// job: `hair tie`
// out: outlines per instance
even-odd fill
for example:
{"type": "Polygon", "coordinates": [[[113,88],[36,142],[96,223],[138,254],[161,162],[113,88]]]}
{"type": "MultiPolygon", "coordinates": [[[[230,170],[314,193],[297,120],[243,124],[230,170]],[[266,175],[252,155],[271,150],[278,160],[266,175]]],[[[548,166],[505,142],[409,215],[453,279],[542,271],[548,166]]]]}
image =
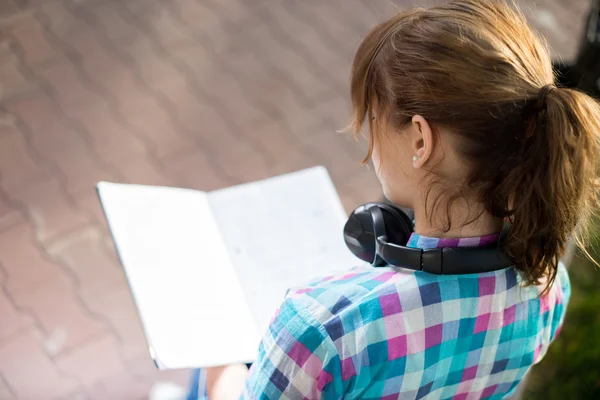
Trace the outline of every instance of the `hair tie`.
{"type": "Polygon", "coordinates": [[[553,84],[547,84],[540,89],[538,93],[538,97],[537,104],[538,110],[545,110],[547,102],[547,99],[548,95],[557,87],[553,84]]]}
{"type": "Polygon", "coordinates": [[[534,136],[536,131],[538,130],[546,124],[546,109],[548,96],[553,90],[558,88],[553,84],[547,84],[539,89],[537,97],[533,97],[528,100],[526,115],[528,121],[525,138],[528,139],[534,136]]]}

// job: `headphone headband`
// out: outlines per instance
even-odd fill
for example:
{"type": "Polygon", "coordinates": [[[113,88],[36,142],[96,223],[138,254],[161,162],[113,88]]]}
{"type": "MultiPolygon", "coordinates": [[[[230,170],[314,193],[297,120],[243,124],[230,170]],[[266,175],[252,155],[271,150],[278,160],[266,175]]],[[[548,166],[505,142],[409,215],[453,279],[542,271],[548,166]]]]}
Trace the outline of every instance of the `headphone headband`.
{"type": "Polygon", "coordinates": [[[452,247],[429,249],[418,249],[404,246],[413,231],[411,220],[405,212],[398,208],[384,203],[367,203],[357,208],[350,216],[344,228],[344,239],[351,252],[361,259],[370,263],[375,267],[389,265],[428,272],[434,274],[465,274],[487,272],[506,268],[512,266],[513,262],[501,251],[495,248],[487,247],[464,247],[456,248],[452,247]]]}

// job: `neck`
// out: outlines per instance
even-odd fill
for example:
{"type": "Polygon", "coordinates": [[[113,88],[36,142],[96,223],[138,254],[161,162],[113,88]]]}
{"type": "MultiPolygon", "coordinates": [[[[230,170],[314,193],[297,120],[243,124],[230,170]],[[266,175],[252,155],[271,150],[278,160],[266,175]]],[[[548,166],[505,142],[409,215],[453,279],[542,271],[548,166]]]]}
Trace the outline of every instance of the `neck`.
{"type": "Polygon", "coordinates": [[[450,210],[449,218],[451,223],[450,230],[446,231],[441,228],[447,228],[448,215],[445,206],[438,207],[430,219],[426,214],[424,204],[419,203],[415,204],[414,210],[415,216],[415,225],[414,229],[415,233],[425,236],[440,238],[475,237],[498,233],[502,230],[503,224],[503,219],[498,217],[494,217],[481,206],[475,207],[471,204],[470,209],[467,205],[465,201],[461,202],[457,201],[450,210]]]}

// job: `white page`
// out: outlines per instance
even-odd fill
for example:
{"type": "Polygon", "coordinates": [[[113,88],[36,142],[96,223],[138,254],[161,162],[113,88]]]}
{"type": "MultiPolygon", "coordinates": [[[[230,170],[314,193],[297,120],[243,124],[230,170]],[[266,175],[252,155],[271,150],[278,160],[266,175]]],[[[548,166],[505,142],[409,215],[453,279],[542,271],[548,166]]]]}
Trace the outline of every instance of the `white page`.
{"type": "Polygon", "coordinates": [[[281,304],[287,289],[304,284],[313,278],[348,270],[363,263],[348,251],[343,239],[343,226],[347,217],[333,184],[325,168],[317,167],[261,181],[214,191],[208,194],[211,207],[227,244],[232,262],[257,322],[260,332],[264,332],[277,307],[281,304]]]}
{"type": "Polygon", "coordinates": [[[203,192],[174,188],[115,184],[102,182],[98,186],[98,192],[142,322],[151,351],[159,368],[201,367],[251,361],[255,358],[260,337],[229,258],[220,233],[208,204],[207,195],[203,192]]]}

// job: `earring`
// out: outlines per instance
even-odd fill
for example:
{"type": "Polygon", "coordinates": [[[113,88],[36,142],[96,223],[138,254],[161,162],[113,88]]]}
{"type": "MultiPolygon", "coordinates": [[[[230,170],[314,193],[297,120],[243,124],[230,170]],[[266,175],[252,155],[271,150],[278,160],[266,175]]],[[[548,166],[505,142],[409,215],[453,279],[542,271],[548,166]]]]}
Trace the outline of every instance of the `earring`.
{"type": "Polygon", "coordinates": [[[419,157],[415,155],[414,157],[413,155],[413,162],[416,162],[417,161],[419,157]]]}

